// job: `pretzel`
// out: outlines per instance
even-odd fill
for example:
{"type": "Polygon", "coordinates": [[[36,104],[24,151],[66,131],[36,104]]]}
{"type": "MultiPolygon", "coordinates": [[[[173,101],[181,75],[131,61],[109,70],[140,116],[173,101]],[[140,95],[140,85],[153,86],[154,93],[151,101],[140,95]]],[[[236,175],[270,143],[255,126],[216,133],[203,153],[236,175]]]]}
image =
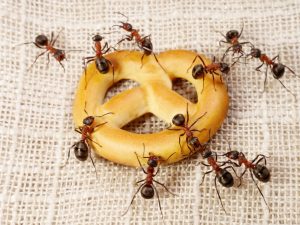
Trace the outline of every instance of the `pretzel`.
{"type": "MultiPolygon", "coordinates": [[[[141,134],[133,133],[120,129],[125,125],[144,114],[149,112],[171,124],[173,116],[180,113],[186,116],[187,102],[191,122],[205,113],[204,117],[195,124],[194,128],[199,130],[206,128],[212,136],[221,125],[227,113],[228,107],[228,99],[227,88],[219,76],[215,76],[215,88],[210,74],[205,74],[205,84],[202,92],[202,79],[195,80],[188,69],[197,53],[185,50],[171,50],[158,54],[157,58],[162,67],[158,64],[153,55],[144,57],[142,69],[141,62],[142,53],[135,51],[117,51],[104,56],[114,64],[114,82],[124,79],[132,79],[141,85],[118,94],[103,104],[104,97],[109,87],[113,85],[113,76],[111,68],[107,74],[98,73],[94,62],[88,65],[80,80],[74,102],[73,115],[76,126],[81,126],[83,119],[87,116],[85,112],[85,104],[88,115],[95,116],[110,112],[114,113],[100,118],[96,118],[94,124],[108,122],[102,126],[97,128],[91,135],[92,140],[102,145],[101,147],[91,142],[89,143],[97,154],[111,161],[128,166],[139,166],[135,153],[141,156],[156,155],[165,160],[172,154],[176,153],[164,163],[174,163],[184,158],[184,156],[190,152],[183,137],[182,141],[183,153],[177,140],[182,131],[164,130],[160,132],[148,134],[141,134]],[[198,103],[192,103],[172,90],[172,80],[177,78],[186,79],[194,85],[198,95],[198,103]],[[145,144],[145,152],[143,152],[143,144],[145,144]]],[[[201,143],[208,141],[209,137],[208,132],[196,133],[201,143]]],[[[206,64],[211,62],[201,55],[206,64]]],[[[198,59],[194,63],[194,65],[201,63],[198,59]]]]}

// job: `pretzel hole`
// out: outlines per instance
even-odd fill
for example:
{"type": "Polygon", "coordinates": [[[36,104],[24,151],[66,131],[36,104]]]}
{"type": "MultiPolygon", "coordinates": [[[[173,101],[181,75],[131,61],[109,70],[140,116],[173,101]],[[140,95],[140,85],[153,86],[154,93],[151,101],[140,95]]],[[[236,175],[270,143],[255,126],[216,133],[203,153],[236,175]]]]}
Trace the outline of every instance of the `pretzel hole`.
{"type": "Polygon", "coordinates": [[[123,79],[117,82],[108,89],[105,96],[104,100],[104,104],[106,102],[114,96],[126,90],[128,90],[138,86],[140,86],[140,84],[133,80],[127,79],[123,79]]]}
{"type": "Polygon", "coordinates": [[[186,79],[178,78],[177,78],[172,81],[172,90],[173,90],[188,100],[193,103],[197,103],[198,101],[198,97],[197,92],[193,84],[187,80],[186,79]]]}
{"type": "Polygon", "coordinates": [[[159,132],[165,129],[168,125],[164,120],[162,120],[153,114],[151,113],[147,113],[137,118],[129,123],[123,127],[121,129],[134,133],[143,134],[150,133],[154,133],[159,132]]]}

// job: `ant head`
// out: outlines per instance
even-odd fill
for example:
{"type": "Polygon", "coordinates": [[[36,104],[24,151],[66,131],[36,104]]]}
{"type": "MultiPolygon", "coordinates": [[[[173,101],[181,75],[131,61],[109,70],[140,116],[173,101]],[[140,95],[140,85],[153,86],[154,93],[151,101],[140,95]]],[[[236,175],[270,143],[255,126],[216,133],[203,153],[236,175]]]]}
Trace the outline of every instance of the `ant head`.
{"type": "Polygon", "coordinates": [[[199,148],[200,146],[201,148],[201,144],[198,138],[197,137],[193,137],[189,139],[188,144],[194,148],[195,150],[199,148]]]}
{"type": "Polygon", "coordinates": [[[92,38],[94,42],[98,42],[103,40],[103,37],[98,34],[94,35],[96,36],[92,36],[94,37],[92,38]]]}
{"type": "Polygon", "coordinates": [[[184,126],[185,124],[185,118],[183,114],[177,114],[173,117],[172,122],[173,124],[177,126],[184,126]]]}
{"type": "Polygon", "coordinates": [[[194,79],[196,79],[203,76],[204,74],[204,66],[202,64],[198,64],[194,66],[192,71],[192,75],[194,79]]]}
{"type": "Polygon", "coordinates": [[[155,193],[154,194],[154,190],[152,186],[153,185],[146,184],[142,187],[141,192],[141,196],[146,199],[150,199],[153,198],[153,197],[155,193]]]}
{"type": "Polygon", "coordinates": [[[237,151],[232,151],[228,152],[224,155],[227,155],[225,156],[233,160],[237,160],[239,156],[239,152],[237,151]]]}
{"type": "Polygon", "coordinates": [[[147,162],[147,164],[151,167],[157,167],[159,159],[159,157],[155,156],[150,156],[147,162]]]}
{"type": "Polygon", "coordinates": [[[93,123],[95,118],[92,116],[87,116],[87,117],[83,119],[83,124],[89,126],[93,124],[91,123],[93,123]]]}
{"type": "Polygon", "coordinates": [[[121,25],[120,27],[129,32],[131,32],[133,29],[132,25],[129,23],[120,22],[122,23],[122,27],[121,25]]]}
{"type": "Polygon", "coordinates": [[[226,35],[226,39],[229,43],[233,38],[238,38],[239,36],[239,32],[236,30],[231,30],[227,32],[226,35]]]}
{"type": "Polygon", "coordinates": [[[83,140],[78,142],[77,142],[74,148],[74,152],[77,159],[81,161],[83,161],[87,160],[89,152],[87,144],[83,140]]]}
{"type": "Polygon", "coordinates": [[[252,48],[250,54],[252,57],[256,58],[260,58],[261,54],[261,50],[257,48],[252,48]]]}
{"type": "Polygon", "coordinates": [[[274,63],[272,68],[273,76],[275,79],[279,79],[280,78],[284,75],[285,70],[285,66],[283,64],[279,63],[274,63]]]}
{"type": "Polygon", "coordinates": [[[226,63],[220,63],[220,71],[225,74],[228,74],[230,72],[230,68],[228,64],[226,63]]]}
{"type": "Polygon", "coordinates": [[[38,35],[35,39],[35,43],[40,46],[46,46],[48,43],[48,39],[45,35],[41,34],[43,35],[38,35]]]}
{"type": "Polygon", "coordinates": [[[259,164],[257,164],[253,170],[253,173],[258,180],[265,183],[266,181],[267,183],[270,179],[270,172],[266,166],[259,164]]]}
{"type": "Polygon", "coordinates": [[[153,46],[151,41],[150,38],[145,38],[144,40],[143,38],[142,44],[142,48],[144,51],[145,55],[150,55],[153,51],[153,46]]]}
{"type": "Polygon", "coordinates": [[[218,180],[221,185],[225,187],[232,187],[234,183],[234,181],[233,177],[230,172],[229,172],[225,169],[221,169],[221,170],[217,175],[218,180]]]}

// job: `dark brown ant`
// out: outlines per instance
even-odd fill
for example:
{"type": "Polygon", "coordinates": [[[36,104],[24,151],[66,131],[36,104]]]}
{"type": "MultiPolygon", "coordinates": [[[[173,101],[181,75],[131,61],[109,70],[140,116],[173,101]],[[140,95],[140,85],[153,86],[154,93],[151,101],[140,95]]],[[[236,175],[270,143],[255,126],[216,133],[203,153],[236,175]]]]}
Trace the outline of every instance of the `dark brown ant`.
{"type": "Polygon", "coordinates": [[[203,92],[204,88],[204,75],[208,73],[210,73],[211,74],[213,79],[214,88],[216,91],[214,75],[216,75],[220,77],[222,83],[222,78],[221,74],[220,74],[215,71],[219,70],[224,74],[228,74],[230,70],[230,68],[228,64],[223,62],[217,63],[215,61],[215,57],[213,57],[213,60],[211,64],[207,65],[206,65],[204,61],[200,55],[196,55],[192,63],[188,69],[187,68],[187,72],[188,72],[194,63],[197,58],[198,58],[201,60],[202,64],[198,64],[194,66],[192,71],[192,75],[194,79],[198,79],[198,78],[202,77],[203,81],[203,87],[201,93],[203,92]]]}
{"type": "Polygon", "coordinates": [[[194,132],[198,132],[200,133],[205,130],[207,130],[206,128],[200,129],[202,130],[192,129],[192,128],[201,118],[205,116],[207,112],[206,112],[195,120],[190,126],[189,124],[189,120],[188,103],[187,106],[186,115],[187,119],[185,121],[185,116],[182,114],[177,114],[173,117],[172,122],[174,125],[179,127],[181,128],[166,128],[169,130],[182,131],[180,130],[184,131],[183,133],[179,135],[179,139],[178,140],[181,150],[182,153],[183,151],[181,143],[181,137],[185,135],[186,135],[186,142],[188,147],[190,151],[190,153],[194,152],[194,149],[191,148],[192,147],[194,148],[195,143],[195,139],[193,139],[194,135],[194,132]]]}
{"type": "Polygon", "coordinates": [[[65,59],[66,59],[65,51],[61,49],[55,48],[54,45],[59,35],[60,31],[56,37],[55,39],[54,36],[54,32],[51,32],[51,37],[49,42],[48,37],[43,34],[36,36],[35,41],[36,42],[27,42],[22,44],[34,44],[36,47],[47,50],[41,53],[36,57],[34,61],[28,69],[28,70],[33,66],[40,56],[41,56],[48,52],[47,57],[48,60],[47,65],[48,67],[50,60],[49,55],[52,54],[53,56],[59,63],[62,67],[65,72],[65,69],[62,63],[60,62],[62,61],[65,59]]]}
{"type": "MultiPolygon", "coordinates": [[[[93,49],[95,53],[95,56],[84,57],[83,60],[84,68],[86,73],[86,68],[86,67],[89,62],[94,61],[97,69],[101,74],[106,74],[109,70],[109,64],[112,68],[113,78],[113,83],[114,81],[114,67],[112,63],[102,55],[106,54],[111,48],[112,47],[108,47],[108,43],[106,41],[105,43],[103,47],[102,48],[101,41],[105,38],[97,34],[93,36],[94,45],[93,49]]],[[[87,86],[87,82],[85,79],[86,84],[87,86]]],[[[85,73],[85,78],[86,80],[86,75],[85,73]]]]}
{"type": "Polygon", "coordinates": [[[161,214],[161,215],[163,219],[163,215],[160,201],[158,192],[153,182],[163,187],[168,192],[173,195],[175,195],[175,194],[168,190],[168,189],[164,184],[157,181],[153,178],[158,174],[160,168],[159,167],[160,163],[168,161],[175,153],[175,152],[169,156],[166,160],[163,160],[160,156],[156,156],[150,152],[148,157],[144,156],[145,150],[145,145],[143,144],[144,151],[143,152],[143,158],[149,159],[147,161],[148,166],[146,171],[145,169],[144,169],[139,159],[139,157],[135,151],[135,154],[137,159],[140,166],[142,170],[147,176],[146,178],[136,182],[136,184],[143,182],[139,187],[132,198],[130,204],[125,212],[122,216],[124,216],[128,211],[134,200],[136,196],[139,191],[141,192],[141,196],[145,199],[151,199],[155,196],[153,195],[156,194],[158,201],[159,207],[161,214]],[[155,170],[156,166],[157,168],[156,173],[155,170]]]}
{"type": "Polygon", "coordinates": [[[232,166],[228,166],[224,168],[220,167],[224,166],[227,162],[220,164],[217,163],[217,154],[206,148],[201,152],[202,157],[207,160],[208,164],[202,163],[203,165],[208,166],[212,168],[212,170],[205,172],[202,178],[202,181],[200,185],[204,182],[204,179],[206,175],[214,171],[216,175],[215,174],[215,178],[214,182],[218,197],[222,206],[223,210],[227,213],[222,202],[219,191],[217,187],[217,179],[221,185],[228,188],[233,186],[234,182],[234,180],[232,174],[226,169],[231,168],[234,172],[237,177],[238,177],[235,170],[232,166]]]}
{"type": "Polygon", "coordinates": [[[268,182],[270,179],[270,172],[268,168],[266,166],[267,162],[266,161],[266,156],[261,154],[257,155],[252,161],[247,160],[247,159],[244,154],[244,153],[236,151],[232,151],[230,147],[229,145],[230,151],[224,154],[223,156],[225,156],[231,160],[236,160],[239,162],[237,163],[231,161],[227,161],[226,163],[230,163],[238,167],[242,166],[243,165],[245,166],[245,170],[241,174],[240,178],[242,178],[246,171],[249,170],[250,172],[251,177],[253,181],[260,193],[263,199],[269,210],[270,212],[270,209],[266,201],[262,192],[257,183],[254,179],[253,175],[260,181],[264,183],[268,182]],[[265,165],[259,164],[263,159],[265,165]]]}
{"type": "Polygon", "coordinates": [[[143,52],[143,54],[141,58],[141,69],[143,66],[143,59],[145,55],[148,56],[152,54],[155,58],[156,61],[162,69],[166,72],[166,71],[163,67],[158,60],[156,55],[153,51],[153,46],[151,40],[150,35],[149,35],[142,37],[139,32],[139,30],[133,28],[133,26],[129,23],[128,22],[128,17],[123,14],[119,12],[116,12],[119,14],[125,17],[126,18],[126,22],[124,22],[120,21],[121,25],[113,25],[125,30],[126,31],[130,33],[129,35],[126,35],[126,37],[120,40],[117,44],[117,45],[126,40],[128,41],[132,41],[134,39],[137,45],[143,52]]]}
{"type": "Polygon", "coordinates": [[[95,120],[95,118],[99,118],[109,114],[113,114],[112,112],[106,113],[100,116],[88,116],[86,109],[86,102],[85,104],[85,108],[84,110],[87,115],[83,120],[83,125],[78,127],[79,128],[75,128],[75,131],[81,134],[81,139],[77,142],[74,143],[69,149],[68,153],[68,157],[65,163],[62,167],[66,166],[70,157],[70,153],[71,149],[74,149],[74,153],[77,159],[81,161],[86,161],[88,157],[89,156],[95,169],[96,177],[97,173],[95,165],[91,155],[90,145],[89,145],[88,141],[92,142],[100,147],[103,147],[98,143],[96,142],[91,139],[91,135],[94,131],[97,128],[107,123],[107,122],[102,123],[98,124],[95,127],[93,124],[95,120]]]}
{"type": "Polygon", "coordinates": [[[233,52],[233,55],[238,54],[239,54],[238,59],[232,64],[235,64],[239,59],[245,55],[245,53],[243,50],[243,45],[247,44],[251,44],[249,45],[254,46],[249,42],[239,42],[239,38],[241,37],[243,31],[244,25],[244,23],[240,32],[239,32],[236,30],[231,30],[226,33],[226,35],[225,35],[220,32],[219,33],[227,40],[225,41],[223,40],[219,41],[219,45],[221,45],[221,43],[226,43],[231,45],[232,46],[228,47],[223,56],[221,61],[224,61],[224,59],[228,52],[231,51],[233,52]]]}
{"type": "Polygon", "coordinates": [[[271,59],[265,54],[262,53],[260,49],[256,48],[252,48],[250,54],[247,56],[251,56],[253,58],[258,58],[262,63],[261,65],[256,68],[256,70],[261,72],[260,69],[265,63],[266,65],[265,77],[264,84],[264,91],[265,89],[265,88],[267,80],[267,76],[268,68],[272,71],[273,77],[280,82],[283,87],[295,97],[295,95],[284,85],[280,79],[284,74],[285,72],[285,68],[287,68],[291,73],[297,77],[298,77],[292,69],[285,65],[279,62],[278,63],[275,62],[276,58],[279,61],[279,55],[278,55],[271,59]]]}

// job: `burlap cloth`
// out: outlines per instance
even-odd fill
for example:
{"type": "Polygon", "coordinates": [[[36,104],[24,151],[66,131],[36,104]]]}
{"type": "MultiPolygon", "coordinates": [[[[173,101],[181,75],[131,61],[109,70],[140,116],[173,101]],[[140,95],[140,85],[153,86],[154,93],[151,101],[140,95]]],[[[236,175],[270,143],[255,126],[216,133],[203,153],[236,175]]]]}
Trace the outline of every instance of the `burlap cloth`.
{"type": "MultiPolygon", "coordinates": [[[[272,57],[279,54],[282,62],[300,74],[299,60],[300,46],[300,0],[252,1],[233,0],[215,1],[183,1],[143,1],[91,0],[87,1],[61,0],[46,1],[4,0],[0,2],[1,90],[0,108],[1,112],[0,141],[0,221],[4,224],[163,224],[156,199],[144,200],[139,194],[127,215],[121,217],[137,188],[134,182],[144,178],[142,171],[117,165],[100,158],[96,158],[97,180],[90,160],[80,163],[72,153],[69,163],[64,169],[60,168],[67,156],[68,147],[80,138],[74,131],[71,112],[75,89],[82,72],[82,57],[93,54],[91,36],[96,33],[108,32],[113,24],[125,19],[113,12],[121,11],[129,17],[131,22],[143,35],[151,34],[155,51],[159,52],[169,49],[189,49],[220,58],[226,47],[218,48],[218,41],[223,38],[215,30],[225,32],[231,29],[240,30],[244,22],[244,32],[241,40],[250,41],[272,57]],[[64,62],[66,73],[51,56],[51,62],[48,69],[46,56],[40,58],[29,72],[27,68],[41,50],[32,45],[15,46],[20,43],[34,40],[36,35],[43,33],[50,37],[51,30],[56,33],[62,29],[56,45],[64,50],[81,49],[85,51],[67,53],[68,61],[64,62]]],[[[212,174],[206,178],[203,185],[199,185],[204,171],[209,168],[195,165],[201,157],[162,168],[157,179],[178,195],[174,197],[158,186],[165,224],[300,224],[300,132],[300,105],[280,84],[270,76],[266,93],[261,93],[264,75],[253,70],[260,62],[254,61],[246,65],[240,64],[235,66],[227,79],[231,101],[228,117],[212,142],[212,149],[219,152],[228,151],[227,139],[233,149],[242,151],[252,160],[259,152],[269,156],[268,164],[272,174],[271,182],[259,185],[270,207],[270,213],[247,172],[242,186],[228,189],[218,186],[228,215],[222,209],[215,190],[212,174]]],[[[166,123],[148,114],[125,128],[139,132],[159,131],[166,123]]],[[[282,80],[287,87],[300,98],[300,80],[287,72],[282,80]]],[[[189,99],[195,99],[192,87],[180,82],[175,89],[179,91],[189,99]]],[[[114,45],[124,33],[120,32],[106,35],[107,41],[114,45]]],[[[110,91],[109,96],[138,84],[128,82],[110,91]]],[[[126,42],[120,48],[133,48],[132,44],[126,42]]]]}

